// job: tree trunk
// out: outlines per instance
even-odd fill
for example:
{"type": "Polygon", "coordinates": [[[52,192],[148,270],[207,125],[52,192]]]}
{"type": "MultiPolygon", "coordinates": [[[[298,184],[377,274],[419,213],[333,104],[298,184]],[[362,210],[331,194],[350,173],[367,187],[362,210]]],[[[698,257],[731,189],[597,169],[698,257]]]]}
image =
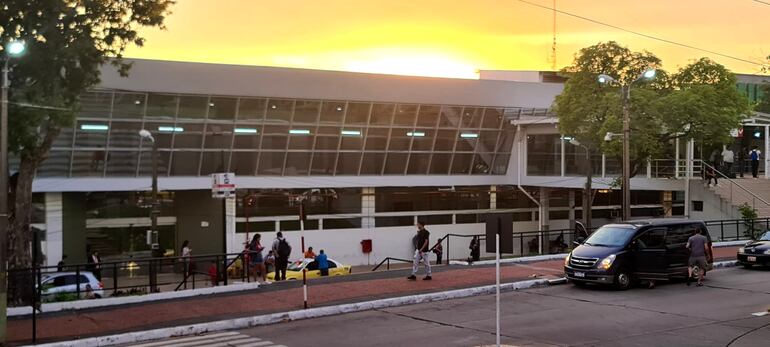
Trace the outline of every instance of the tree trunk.
{"type": "Polygon", "coordinates": [[[10,276],[8,283],[8,301],[15,305],[28,304],[32,302],[34,287],[34,273],[30,269],[32,265],[32,232],[30,228],[31,216],[32,184],[38,162],[34,159],[23,159],[20,164],[20,168],[12,192],[12,213],[9,224],[8,237],[8,267],[10,276]]]}

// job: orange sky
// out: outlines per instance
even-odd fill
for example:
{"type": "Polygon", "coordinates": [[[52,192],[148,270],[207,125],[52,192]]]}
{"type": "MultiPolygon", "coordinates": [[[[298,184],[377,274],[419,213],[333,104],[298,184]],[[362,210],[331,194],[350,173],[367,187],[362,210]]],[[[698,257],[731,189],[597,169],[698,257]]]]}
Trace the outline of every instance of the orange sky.
{"type": "MultiPolygon", "coordinates": [[[[144,48],[131,48],[125,56],[141,58],[354,71],[471,78],[476,78],[478,69],[549,70],[552,36],[552,12],[513,0],[311,0],[258,1],[253,0],[178,0],[173,14],[167,19],[167,31],[149,30],[142,32],[148,40],[144,48]]],[[[759,62],[770,54],[770,7],[750,0],[556,0],[558,9],[648,34],[759,62]]],[[[644,38],[557,13],[557,67],[568,65],[577,49],[603,41],[616,40],[635,50],[649,50],[662,58],[666,67],[672,69],[709,54],[644,38]]],[[[759,66],[716,56],[711,57],[736,72],[758,73],[759,66]]],[[[528,0],[550,7],[553,0],[528,0]]]]}

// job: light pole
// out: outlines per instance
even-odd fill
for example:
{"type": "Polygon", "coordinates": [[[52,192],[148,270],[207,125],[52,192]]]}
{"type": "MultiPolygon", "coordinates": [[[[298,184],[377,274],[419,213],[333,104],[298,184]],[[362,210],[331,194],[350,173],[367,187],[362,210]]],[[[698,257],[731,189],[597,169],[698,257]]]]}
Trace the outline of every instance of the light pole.
{"type": "MultiPolygon", "coordinates": [[[[152,142],[152,150],[151,154],[152,160],[152,206],[150,214],[151,222],[151,237],[152,241],[151,250],[153,259],[157,256],[157,249],[159,246],[157,242],[158,238],[157,221],[159,213],[158,183],[157,156],[157,143],[151,133],[145,129],[141,129],[139,135],[144,139],[146,139],[152,142]]],[[[150,281],[151,293],[156,291],[155,271],[154,260],[152,260],[150,266],[150,281]]]]}
{"type": "Polygon", "coordinates": [[[586,170],[586,180],[585,187],[583,193],[582,203],[583,213],[583,219],[586,230],[590,230],[591,226],[592,213],[591,208],[592,177],[592,168],[590,160],[590,152],[588,147],[582,144],[576,139],[573,138],[569,140],[570,144],[581,147],[585,150],[586,170]]]}
{"type": "Polygon", "coordinates": [[[8,207],[8,125],[8,90],[10,86],[9,73],[9,60],[13,57],[17,57],[24,53],[26,47],[22,41],[12,41],[5,45],[3,52],[3,59],[0,104],[0,304],[2,319],[2,325],[0,325],[0,343],[5,344],[6,336],[7,288],[7,262],[8,258],[7,247],[9,214],[8,207]]]}
{"type": "Polygon", "coordinates": [[[615,78],[605,74],[601,74],[597,77],[599,82],[605,84],[613,83],[620,84],[621,90],[623,125],[623,155],[622,176],[623,220],[628,220],[631,218],[630,205],[630,116],[629,107],[631,86],[638,81],[643,80],[649,80],[655,77],[656,69],[648,69],[641,74],[634,80],[627,84],[623,84],[615,78]]]}

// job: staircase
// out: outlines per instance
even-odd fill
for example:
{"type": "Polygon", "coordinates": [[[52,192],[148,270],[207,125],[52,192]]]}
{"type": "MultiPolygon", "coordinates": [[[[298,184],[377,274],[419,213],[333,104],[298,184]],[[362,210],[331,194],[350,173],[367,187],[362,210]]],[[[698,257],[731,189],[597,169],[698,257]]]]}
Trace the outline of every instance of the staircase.
{"type": "Polygon", "coordinates": [[[718,187],[717,185],[709,189],[737,208],[745,203],[757,210],[758,217],[766,217],[770,216],[770,180],[763,178],[746,178],[726,179],[720,178],[718,187]]]}

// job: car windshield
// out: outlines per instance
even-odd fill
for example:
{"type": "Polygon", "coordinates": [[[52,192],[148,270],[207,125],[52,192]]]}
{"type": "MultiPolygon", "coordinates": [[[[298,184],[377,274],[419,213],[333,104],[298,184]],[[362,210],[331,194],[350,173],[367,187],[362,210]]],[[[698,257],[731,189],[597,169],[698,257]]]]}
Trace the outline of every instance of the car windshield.
{"type": "Polygon", "coordinates": [[[770,230],[765,232],[759,237],[759,239],[757,240],[764,241],[770,241],[770,230]]]}
{"type": "Polygon", "coordinates": [[[287,268],[290,271],[301,271],[303,267],[303,261],[295,261],[291,263],[290,263],[287,268]]]}
{"type": "Polygon", "coordinates": [[[596,231],[586,240],[585,244],[593,246],[618,247],[626,245],[635,232],[635,229],[631,227],[623,227],[605,226],[600,228],[596,231]]]}

